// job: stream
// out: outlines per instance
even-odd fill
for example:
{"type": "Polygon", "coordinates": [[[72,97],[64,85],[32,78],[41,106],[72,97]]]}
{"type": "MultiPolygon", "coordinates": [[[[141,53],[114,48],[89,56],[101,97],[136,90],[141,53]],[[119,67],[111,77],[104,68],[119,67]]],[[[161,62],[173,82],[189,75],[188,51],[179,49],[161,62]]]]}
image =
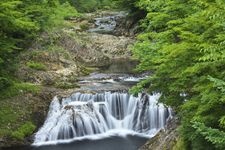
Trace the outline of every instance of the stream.
{"type": "MultiPolygon", "coordinates": [[[[132,73],[132,68],[133,70],[138,62],[127,59],[114,59],[109,66],[101,68],[100,70],[84,77],[80,77],[78,82],[80,89],[75,92],[70,96],[62,99],[56,96],[50,104],[48,115],[43,125],[34,136],[34,143],[30,146],[23,146],[9,149],[24,150],[86,150],[136,150],[146,143],[147,140],[152,137],[161,129],[166,125],[167,120],[172,117],[171,109],[158,102],[160,95],[156,93],[152,95],[141,93],[136,97],[128,93],[128,90],[142,80],[149,76],[149,73],[137,74],[132,73]]],[[[118,15],[113,16],[107,16],[99,18],[95,18],[95,23],[96,27],[87,31],[100,34],[108,34],[112,33],[116,26],[116,19],[118,15]]]]}

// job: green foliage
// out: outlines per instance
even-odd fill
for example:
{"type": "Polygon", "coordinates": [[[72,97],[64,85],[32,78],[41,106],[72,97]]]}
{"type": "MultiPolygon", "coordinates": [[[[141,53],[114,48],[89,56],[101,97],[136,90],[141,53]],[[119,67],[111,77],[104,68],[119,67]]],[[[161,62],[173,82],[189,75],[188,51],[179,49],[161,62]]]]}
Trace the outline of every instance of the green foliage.
{"type": "Polygon", "coordinates": [[[136,58],[140,60],[140,64],[137,68],[138,71],[154,71],[153,75],[149,78],[136,86],[130,91],[135,92],[146,88],[151,92],[158,92],[162,94],[161,101],[173,107],[181,118],[181,136],[187,149],[196,149],[200,150],[215,149],[224,149],[223,139],[222,138],[225,131],[225,114],[224,110],[225,98],[224,94],[225,90],[225,56],[225,30],[224,26],[225,14],[225,1],[220,0],[216,1],[212,1],[202,0],[198,1],[194,0],[175,0],[171,1],[159,0],[136,0],[135,5],[148,12],[146,18],[141,21],[141,26],[144,30],[144,33],[139,34],[137,43],[133,46],[133,53],[136,58]],[[190,122],[201,122],[193,125],[190,122]]]}
{"type": "Polygon", "coordinates": [[[0,41],[1,45],[0,56],[0,73],[5,75],[12,74],[15,68],[10,67],[14,65],[16,60],[14,58],[19,52],[27,47],[37,35],[40,32],[44,30],[49,30],[55,27],[61,26],[64,22],[62,21],[65,19],[73,16],[77,16],[78,14],[74,8],[69,5],[69,3],[64,3],[60,4],[58,0],[47,0],[43,1],[29,0],[2,0],[0,4],[0,41]],[[12,68],[11,71],[9,68],[12,68]],[[9,69],[3,69],[7,68],[9,69]]]}
{"type": "Polygon", "coordinates": [[[27,62],[27,66],[33,69],[38,70],[44,71],[48,69],[47,68],[43,63],[33,62],[34,61],[31,62],[27,62]]]}
{"type": "Polygon", "coordinates": [[[203,123],[197,122],[193,122],[193,123],[192,127],[196,129],[196,131],[202,135],[207,141],[212,142],[215,146],[216,144],[216,148],[219,149],[223,150],[225,147],[225,132],[223,131],[217,130],[219,129],[214,129],[210,127],[206,127],[203,123]]]}
{"type": "Polygon", "coordinates": [[[48,14],[48,20],[45,22],[44,27],[45,28],[49,30],[52,30],[52,28],[57,27],[61,27],[65,25],[64,20],[72,17],[77,17],[79,15],[75,9],[68,3],[64,3],[62,4],[56,3],[56,5],[51,9],[46,9],[46,14],[48,14]]]}
{"type": "Polygon", "coordinates": [[[12,83],[9,79],[2,77],[0,77],[0,91],[10,86],[12,83]]]}
{"type": "Polygon", "coordinates": [[[12,135],[12,137],[18,140],[23,140],[26,136],[31,135],[34,131],[36,127],[32,122],[27,122],[24,124],[19,128],[18,129],[18,130],[13,132],[12,135]]]}
{"type": "Polygon", "coordinates": [[[18,8],[24,3],[21,1],[17,1],[9,0],[11,1],[2,0],[0,6],[0,27],[1,25],[0,34],[0,41],[1,45],[0,56],[0,73],[4,73],[8,71],[6,70],[2,70],[6,67],[11,65],[11,58],[13,58],[14,53],[18,52],[20,49],[19,43],[22,44],[22,43],[21,39],[25,39],[29,41],[28,38],[30,33],[34,32],[38,30],[38,25],[34,22],[28,17],[23,15],[25,14],[18,8]]]}
{"type": "Polygon", "coordinates": [[[184,140],[180,138],[178,138],[178,139],[172,150],[185,150],[184,144],[184,140]]]}
{"type": "Polygon", "coordinates": [[[127,1],[123,0],[114,0],[116,5],[121,8],[124,8],[129,10],[132,9],[130,10],[134,10],[138,7],[136,7],[137,1],[135,0],[125,0],[127,1]]]}
{"type": "Polygon", "coordinates": [[[96,0],[78,0],[74,1],[74,6],[77,7],[78,10],[82,12],[91,12],[95,10],[97,10],[97,6],[98,4],[96,0]]]}
{"type": "Polygon", "coordinates": [[[114,7],[114,3],[113,0],[70,0],[70,3],[80,12],[91,12],[95,11],[99,9],[110,8],[114,7]]]}
{"type": "Polygon", "coordinates": [[[88,30],[89,26],[88,24],[81,24],[80,27],[82,30],[83,31],[88,30]]]}

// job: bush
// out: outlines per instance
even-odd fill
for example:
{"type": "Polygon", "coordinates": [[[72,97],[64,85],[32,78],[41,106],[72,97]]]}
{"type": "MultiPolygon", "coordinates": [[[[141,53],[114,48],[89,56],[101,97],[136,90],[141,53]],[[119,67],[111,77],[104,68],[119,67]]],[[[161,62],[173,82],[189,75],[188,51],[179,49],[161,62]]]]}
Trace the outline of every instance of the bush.
{"type": "Polygon", "coordinates": [[[110,0],[70,0],[70,1],[75,8],[80,12],[92,12],[98,9],[107,8],[107,9],[112,8],[116,7],[115,6],[114,1],[110,0]]]}

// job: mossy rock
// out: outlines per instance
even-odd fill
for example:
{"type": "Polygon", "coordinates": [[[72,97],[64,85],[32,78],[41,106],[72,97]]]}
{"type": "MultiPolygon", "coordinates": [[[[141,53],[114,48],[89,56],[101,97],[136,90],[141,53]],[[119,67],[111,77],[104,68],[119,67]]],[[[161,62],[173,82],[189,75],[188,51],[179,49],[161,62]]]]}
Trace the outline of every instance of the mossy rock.
{"type": "Polygon", "coordinates": [[[74,83],[64,82],[58,82],[54,85],[58,88],[63,89],[68,89],[79,88],[80,86],[74,83]]]}
{"type": "Polygon", "coordinates": [[[19,126],[18,130],[14,131],[12,134],[12,138],[14,138],[18,140],[22,140],[27,136],[31,135],[34,131],[36,127],[32,122],[29,121],[27,122],[20,127],[19,126]]]}
{"type": "Polygon", "coordinates": [[[81,30],[84,31],[89,29],[89,25],[86,23],[84,23],[80,25],[81,30]]]}
{"type": "Polygon", "coordinates": [[[28,61],[26,65],[30,68],[41,71],[46,71],[47,69],[46,65],[42,63],[31,61],[29,63],[28,61]]]}
{"type": "Polygon", "coordinates": [[[23,82],[19,83],[15,83],[17,82],[14,83],[10,86],[7,88],[0,91],[0,99],[4,99],[15,96],[20,95],[18,94],[32,93],[36,94],[36,93],[40,92],[41,88],[41,86],[38,86],[34,84],[30,83],[23,82]]]}

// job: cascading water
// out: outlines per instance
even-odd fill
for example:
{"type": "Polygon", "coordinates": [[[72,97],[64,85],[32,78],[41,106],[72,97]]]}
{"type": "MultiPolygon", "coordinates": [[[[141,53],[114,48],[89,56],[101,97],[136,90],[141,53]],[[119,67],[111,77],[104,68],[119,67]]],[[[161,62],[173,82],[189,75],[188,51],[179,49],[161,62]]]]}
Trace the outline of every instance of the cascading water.
{"type": "Polygon", "coordinates": [[[73,138],[104,133],[116,129],[118,132],[124,130],[128,130],[136,132],[142,134],[146,135],[150,135],[156,133],[157,131],[165,126],[167,119],[171,117],[171,109],[166,107],[162,104],[158,104],[157,101],[160,95],[158,94],[153,95],[141,94],[137,97],[135,97],[126,93],[118,93],[104,92],[106,93],[88,94],[76,93],[67,98],[62,99],[61,104],[57,97],[55,97],[50,106],[48,116],[42,128],[36,133],[35,138],[35,143],[43,142],[48,141],[55,141],[61,139],[71,139],[73,138]]]}

